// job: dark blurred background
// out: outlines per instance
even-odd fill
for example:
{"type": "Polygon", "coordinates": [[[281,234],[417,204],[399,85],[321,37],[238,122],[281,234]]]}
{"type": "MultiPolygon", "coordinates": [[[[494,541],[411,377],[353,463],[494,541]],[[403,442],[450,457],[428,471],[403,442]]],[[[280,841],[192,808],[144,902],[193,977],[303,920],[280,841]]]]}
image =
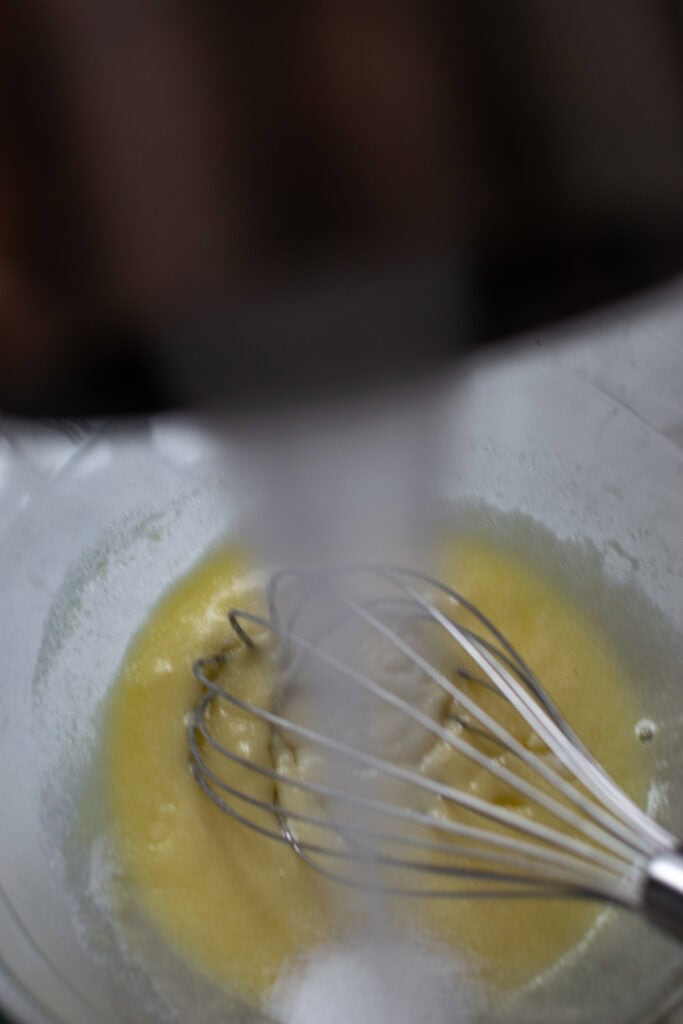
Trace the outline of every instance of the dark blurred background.
{"type": "Polygon", "coordinates": [[[683,47],[680,3],[668,0],[499,0],[231,3],[226,0],[5,0],[0,21],[0,409],[39,413],[113,411],[162,407],[202,398],[202,385],[229,398],[269,393],[269,388],[397,367],[399,371],[591,306],[663,279],[683,266],[683,47]]]}

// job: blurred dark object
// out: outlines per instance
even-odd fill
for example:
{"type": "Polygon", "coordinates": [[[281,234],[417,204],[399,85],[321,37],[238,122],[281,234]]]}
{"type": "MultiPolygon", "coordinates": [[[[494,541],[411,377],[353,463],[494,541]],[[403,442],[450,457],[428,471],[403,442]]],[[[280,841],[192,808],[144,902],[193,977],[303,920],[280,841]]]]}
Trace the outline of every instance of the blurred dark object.
{"type": "Polygon", "coordinates": [[[444,3],[412,0],[238,4],[220,0],[27,0],[4,5],[0,34],[0,408],[38,413],[124,411],[216,398],[231,402],[351,382],[364,375],[405,374],[453,353],[579,311],[660,281],[683,268],[683,51],[679,5],[671,0],[500,0],[444,3]]]}

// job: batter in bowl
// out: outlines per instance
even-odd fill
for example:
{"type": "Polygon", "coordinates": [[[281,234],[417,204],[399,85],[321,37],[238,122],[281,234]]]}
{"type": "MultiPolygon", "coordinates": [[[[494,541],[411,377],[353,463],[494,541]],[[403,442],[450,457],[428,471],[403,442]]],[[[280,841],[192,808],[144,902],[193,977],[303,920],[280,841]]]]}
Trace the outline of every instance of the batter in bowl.
{"type": "MultiPolygon", "coordinates": [[[[351,935],[361,915],[360,899],[339,893],[284,845],[271,842],[229,819],[207,797],[190,774],[185,719],[199,696],[191,666],[196,657],[223,649],[230,636],[225,613],[232,606],[259,608],[260,591],[245,559],[237,550],[223,550],[211,555],[164,597],[132,645],[115,688],[107,725],[106,756],[112,834],[122,874],[160,936],[191,964],[247,1001],[264,1006],[274,984],[291,966],[318,947],[351,935]]],[[[444,544],[439,573],[493,618],[543,682],[554,701],[567,713],[576,731],[630,795],[643,805],[648,787],[648,764],[633,731],[640,715],[624,671],[606,639],[553,580],[505,547],[476,538],[453,537],[444,544]]],[[[569,954],[596,923],[600,908],[588,903],[539,901],[487,903],[485,914],[477,901],[411,902],[409,908],[399,900],[390,913],[400,925],[450,945],[457,956],[469,958],[489,984],[500,991],[519,986],[569,954]]],[[[216,735],[250,760],[271,764],[268,727],[231,710],[217,708],[216,735]]],[[[268,654],[243,652],[231,664],[230,688],[256,704],[267,702],[276,682],[268,654]]],[[[489,782],[474,769],[457,783],[492,799],[509,800],[509,794],[484,792],[489,782]]],[[[427,770],[446,779],[454,769],[440,750],[432,750],[427,770]]],[[[221,765],[221,776],[243,787],[242,768],[221,765]]],[[[250,779],[257,795],[272,796],[272,783],[250,779]]]]}

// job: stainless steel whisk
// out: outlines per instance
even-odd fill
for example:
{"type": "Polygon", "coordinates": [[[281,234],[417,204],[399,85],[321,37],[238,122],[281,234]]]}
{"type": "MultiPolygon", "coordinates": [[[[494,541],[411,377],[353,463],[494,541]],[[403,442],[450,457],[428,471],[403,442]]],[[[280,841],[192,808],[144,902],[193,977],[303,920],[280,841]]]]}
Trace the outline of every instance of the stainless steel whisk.
{"type": "Polygon", "coordinates": [[[607,901],[641,913],[661,928],[683,939],[683,856],[679,840],[636,806],[586,749],[517,652],[488,618],[452,588],[424,573],[400,567],[371,565],[320,571],[290,568],[273,574],[267,586],[267,616],[234,609],[228,619],[238,641],[250,649],[274,643],[279,673],[273,701],[263,708],[230,692],[230,664],[240,646],[196,661],[193,669],[203,693],[187,724],[192,772],[207,795],[229,816],[276,841],[288,844],[297,856],[326,877],[354,886],[373,885],[393,894],[427,897],[584,897],[607,901]],[[271,764],[255,763],[216,738],[210,716],[217,704],[265,723],[271,732],[271,764]],[[491,798],[425,770],[424,759],[406,752],[415,733],[493,779],[498,797],[491,798]],[[386,655],[377,672],[368,657],[355,657],[367,642],[381,644],[386,655]],[[314,707],[317,680],[324,695],[314,717],[287,714],[289,707],[314,707]],[[254,795],[244,783],[245,772],[269,783],[268,796],[254,795]],[[328,768],[306,775],[291,769],[302,750],[314,765],[328,768]],[[400,727],[393,748],[384,741],[382,716],[400,727]],[[328,699],[335,694],[361,697],[354,714],[347,715],[345,700],[328,699]],[[295,751],[283,771],[281,750],[295,751]],[[292,693],[303,686],[304,700],[292,701],[292,693]]]}

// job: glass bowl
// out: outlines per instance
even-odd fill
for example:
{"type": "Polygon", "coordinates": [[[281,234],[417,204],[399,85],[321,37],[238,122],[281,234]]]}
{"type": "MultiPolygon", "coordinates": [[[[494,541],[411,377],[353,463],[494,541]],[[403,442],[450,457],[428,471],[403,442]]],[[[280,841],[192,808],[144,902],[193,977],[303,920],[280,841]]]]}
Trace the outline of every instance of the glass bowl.
{"type": "MultiPolygon", "coordinates": [[[[160,1021],[191,1012],[193,1022],[256,1020],[259,1016],[217,996],[205,999],[189,987],[185,1007],[168,995],[173,965],[159,965],[159,977],[150,977],[115,948],[102,904],[106,870],[97,856],[97,813],[86,836],[79,823],[84,800],[97,805],[97,779],[89,776],[107,693],[131,637],[161,593],[217,539],[236,532],[247,503],[237,456],[211,430],[189,419],[159,419],[125,426],[108,424],[39,430],[4,423],[0,492],[5,511],[0,557],[0,1004],[22,1024],[88,1024],[160,1021]]],[[[677,339],[683,304],[676,288],[647,309],[625,307],[610,318],[571,327],[567,345],[536,344],[505,359],[480,364],[448,381],[440,432],[440,513],[488,524],[511,520],[535,524],[600,571],[576,576],[576,593],[616,633],[627,656],[656,668],[637,673],[643,701],[658,726],[656,768],[659,816],[683,835],[683,687],[675,669],[680,664],[683,615],[683,413],[676,393],[683,381],[683,347],[677,339]],[[624,598],[611,607],[598,579],[624,598]]],[[[596,1024],[635,1024],[656,1020],[676,1004],[683,982],[683,949],[632,916],[615,912],[570,968],[542,975],[486,1020],[596,1024]]]]}

